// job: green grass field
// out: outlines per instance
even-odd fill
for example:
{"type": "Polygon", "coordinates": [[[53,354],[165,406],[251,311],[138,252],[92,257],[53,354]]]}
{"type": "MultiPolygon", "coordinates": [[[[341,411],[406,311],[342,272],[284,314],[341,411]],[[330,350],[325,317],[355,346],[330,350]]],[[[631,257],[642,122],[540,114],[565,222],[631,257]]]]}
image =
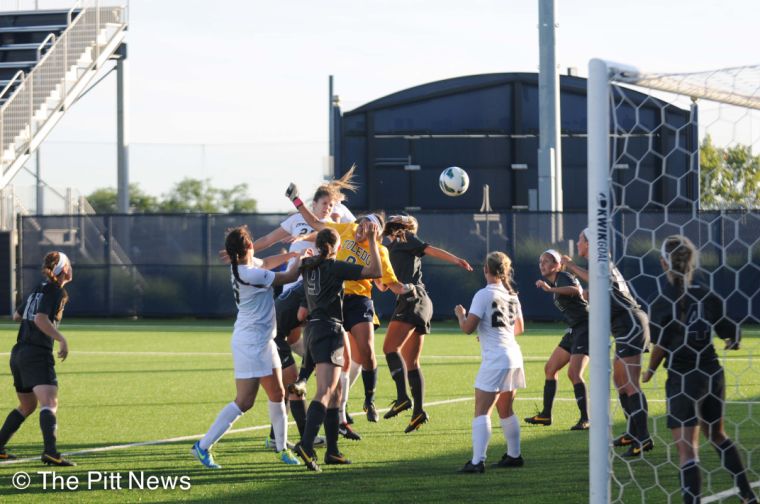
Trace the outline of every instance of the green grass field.
{"type": "MultiPolygon", "coordinates": [[[[371,424],[355,413],[355,428],[365,438],[359,442],[340,441],[342,449],[353,461],[352,467],[325,466],[322,474],[309,473],[301,466],[283,466],[262,445],[269,430],[265,395],[260,391],[260,402],[235,424],[235,428],[215,448],[222,471],[205,470],[189,453],[190,446],[208,427],[222,407],[235,396],[229,347],[232,321],[91,321],[65,320],[61,328],[69,341],[71,353],[66,362],[57,364],[60,392],[58,439],[62,452],[85,452],[71,456],[80,465],[58,471],[61,476],[77,476],[81,487],[75,491],[43,489],[41,471],[48,470],[36,459],[42,451],[37,412],[30,417],[8,446],[15,454],[35,460],[0,466],[0,497],[3,501],[150,502],[186,501],[245,502],[289,502],[305,497],[316,502],[418,502],[493,502],[507,498],[526,503],[588,501],[588,433],[567,430],[578,418],[571,385],[564,375],[560,378],[552,427],[522,425],[522,446],[525,468],[488,470],[484,475],[460,475],[455,472],[470,456],[470,428],[474,379],[479,365],[479,346],[474,336],[461,335],[452,324],[434,324],[434,333],[426,338],[423,360],[430,423],[412,434],[402,434],[409,414],[371,424]],[[129,471],[159,478],[189,476],[190,490],[126,490],[129,471]],[[122,473],[122,490],[104,490],[102,481],[87,490],[88,471],[122,473]],[[12,476],[19,470],[31,474],[31,486],[23,492],[12,487],[12,476]],[[152,441],[160,443],[123,447],[119,445],[152,441]]],[[[679,503],[677,457],[664,422],[664,375],[663,371],[646,387],[654,420],[653,430],[657,446],[646,458],[630,463],[614,458],[613,497],[622,502],[668,502],[667,492],[679,503]]],[[[728,432],[752,454],[752,481],[760,480],[760,370],[756,361],[760,347],[760,328],[745,329],[744,349],[726,356],[728,432]]],[[[520,418],[533,414],[541,402],[544,361],[561,338],[561,325],[531,324],[519,339],[526,360],[528,388],[520,392],[515,410],[520,418]]],[[[16,403],[7,358],[16,336],[17,325],[8,322],[0,327],[0,409],[0,422],[16,403]]],[[[713,450],[702,445],[705,496],[732,487],[713,450]]],[[[391,402],[393,385],[381,356],[378,407],[391,402]]],[[[494,426],[488,462],[498,461],[505,449],[504,439],[494,412],[494,426]]],[[[615,433],[623,431],[623,415],[615,402],[615,433]]],[[[351,412],[361,409],[360,387],[349,404],[351,412]]],[[[376,337],[379,351],[384,333],[381,329],[376,337]]],[[[291,440],[298,434],[294,426],[290,427],[291,440]]]]}

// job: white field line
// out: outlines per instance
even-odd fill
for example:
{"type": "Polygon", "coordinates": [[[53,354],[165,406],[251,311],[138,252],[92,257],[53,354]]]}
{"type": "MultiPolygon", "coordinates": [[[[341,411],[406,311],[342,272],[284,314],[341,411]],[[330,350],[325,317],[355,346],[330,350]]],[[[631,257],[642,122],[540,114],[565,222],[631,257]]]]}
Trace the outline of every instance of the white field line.
{"type": "MultiPolygon", "coordinates": [[[[736,495],[738,495],[739,491],[737,487],[732,487],[734,488],[728,490],[717,493],[710,496],[704,497],[701,500],[702,504],[708,504],[713,502],[717,502],[726,498],[736,495]]],[[[752,488],[760,488],[760,480],[750,484],[752,488]]]]}

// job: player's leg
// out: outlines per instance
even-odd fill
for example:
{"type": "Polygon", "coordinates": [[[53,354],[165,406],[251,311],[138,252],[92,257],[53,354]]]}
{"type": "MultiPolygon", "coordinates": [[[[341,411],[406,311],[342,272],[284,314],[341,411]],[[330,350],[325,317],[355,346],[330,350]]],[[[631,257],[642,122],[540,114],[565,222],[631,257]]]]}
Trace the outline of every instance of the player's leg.
{"type": "Polygon", "coordinates": [[[562,344],[556,347],[547,361],[544,368],[545,376],[545,381],[543,393],[543,407],[542,411],[535,415],[524,419],[527,423],[545,425],[551,425],[552,411],[554,398],[556,394],[558,372],[570,362],[570,352],[569,345],[566,349],[562,344]]]}
{"type": "Polygon", "coordinates": [[[281,368],[273,368],[271,375],[260,378],[260,382],[268,397],[268,408],[270,421],[274,432],[275,448],[278,460],[291,465],[298,465],[299,461],[287,447],[287,411],[285,401],[285,392],[282,380],[281,368]]]}
{"type": "Polygon", "coordinates": [[[626,352],[624,348],[618,352],[620,356],[616,356],[615,362],[621,364],[625,373],[625,381],[621,388],[627,397],[629,417],[629,432],[632,436],[634,442],[624,456],[637,456],[646,451],[650,451],[654,446],[648,427],[648,403],[645,395],[640,387],[641,364],[643,355],[640,353],[626,352]]]}
{"type": "Polygon", "coordinates": [[[491,436],[491,425],[490,414],[497,397],[497,393],[483,390],[475,387],[475,400],[474,417],[472,423],[472,440],[473,454],[471,458],[460,471],[464,473],[480,473],[484,472],[488,444],[491,436]]]}
{"type": "MultiPolygon", "coordinates": [[[[345,438],[350,440],[357,441],[361,440],[361,435],[351,427],[347,410],[347,405],[351,383],[351,371],[354,365],[349,334],[343,331],[344,347],[344,362],[341,368],[339,383],[340,397],[338,410],[339,418],[339,434],[345,438]]],[[[356,368],[361,368],[357,364],[356,368]]],[[[357,373],[354,378],[359,374],[357,373]]]]}
{"type": "Polygon", "coordinates": [[[388,419],[396,416],[403,411],[412,407],[412,402],[406,393],[408,384],[407,371],[408,371],[401,353],[401,349],[414,330],[414,326],[410,323],[393,320],[389,323],[386,335],[383,344],[383,349],[390,372],[396,386],[396,398],[391,405],[390,409],[383,417],[388,419]]]}
{"type": "Polygon", "coordinates": [[[408,433],[418,429],[430,419],[423,408],[424,400],[425,383],[420,364],[420,359],[424,343],[424,338],[425,334],[416,329],[411,336],[406,341],[402,347],[401,352],[407,367],[407,372],[413,399],[413,407],[412,417],[404,432],[408,433]]]}
{"type": "Polygon", "coordinates": [[[365,397],[363,409],[367,414],[367,419],[371,422],[377,422],[379,418],[374,402],[377,380],[377,366],[374,349],[374,332],[373,321],[357,323],[351,327],[350,332],[354,336],[357,347],[358,356],[362,366],[361,374],[364,387],[365,397]]]}
{"type": "Polygon", "coordinates": [[[633,436],[631,431],[629,405],[628,402],[628,395],[624,390],[624,386],[627,380],[624,362],[616,357],[613,363],[613,381],[618,394],[619,401],[626,421],[626,431],[613,441],[613,445],[618,447],[623,446],[627,446],[631,444],[633,440],[633,436]]]}
{"type": "Polygon", "coordinates": [[[58,401],[57,397],[58,387],[55,385],[46,384],[33,386],[33,392],[40,407],[39,421],[43,439],[44,449],[42,456],[42,461],[48,465],[65,466],[71,466],[75,464],[63,458],[57,449],[57,439],[56,435],[57,427],[57,413],[58,401]]]}
{"type": "Polygon", "coordinates": [[[695,504],[699,503],[701,495],[701,475],[698,463],[698,439],[699,431],[696,426],[684,426],[682,427],[676,427],[671,429],[673,438],[677,447],[679,455],[680,475],[683,500],[684,504],[695,504]]]}
{"type": "Polygon", "coordinates": [[[34,411],[37,405],[37,400],[35,394],[30,391],[28,392],[17,392],[17,396],[19,401],[19,405],[9,413],[0,429],[0,461],[5,460],[11,460],[17,457],[6,451],[6,445],[11,438],[24,422],[34,411]]]}
{"type": "Polygon", "coordinates": [[[571,427],[571,430],[587,430],[589,427],[589,422],[587,402],[587,388],[583,376],[585,369],[588,365],[589,359],[588,355],[577,353],[571,355],[568,370],[568,377],[573,385],[574,393],[580,416],[579,420],[575,425],[571,427]]]}

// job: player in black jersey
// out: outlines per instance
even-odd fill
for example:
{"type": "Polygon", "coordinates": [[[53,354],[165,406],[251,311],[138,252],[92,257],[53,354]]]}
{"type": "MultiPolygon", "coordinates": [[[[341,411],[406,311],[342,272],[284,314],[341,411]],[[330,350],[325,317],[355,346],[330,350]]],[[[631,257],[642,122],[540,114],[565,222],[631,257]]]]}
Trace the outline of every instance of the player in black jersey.
{"type": "MultiPolygon", "coordinates": [[[[346,343],[343,328],[343,281],[381,277],[379,246],[376,240],[369,240],[370,263],[365,266],[335,260],[339,244],[339,234],[331,228],[325,228],[318,233],[316,241],[319,256],[305,260],[301,269],[303,276],[309,315],[304,335],[305,352],[309,359],[316,364],[317,390],[307,411],[304,432],[295,450],[310,470],[320,471],[313,449],[313,441],[319,429],[323,423],[327,444],[325,464],[346,464],[351,463],[338,450],[340,389],[339,382],[341,370],[344,364],[344,347],[346,343]]],[[[366,220],[362,225],[363,231],[373,237],[378,231],[377,224],[366,220]]]]}
{"type": "Polygon", "coordinates": [[[388,247],[390,260],[399,282],[413,284],[415,291],[414,295],[399,295],[384,339],[383,348],[388,366],[397,389],[397,396],[384,418],[388,419],[396,416],[403,411],[412,408],[412,401],[408,396],[406,390],[408,381],[413,397],[413,408],[412,417],[404,432],[408,433],[414,431],[427,421],[428,417],[423,408],[424,380],[420,367],[420,358],[425,334],[430,333],[430,323],[433,313],[433,306],[422,282],[421,257],[425,255],[446,261],[471,272],[472,268],[467,261],[441,249],[428,244],[417,237],[418,223],[414,217],[397,215],[389,217],[382,234],[390,239],[388,247]]]}
{"type": "Polygon", "coordinates": [[[10,366],[19,403],[18,407],[10,412],[0,430],[0,460],[17,458],[5,450],[6,444],[28,416],[40,405],[39,421],[44,443],[44,449],[41,459],[45,464],[59,466],[72,466],[77,465],[61,456],[56,447],[56,418],[58,385],[53,354],[54,340],[59,342],[58,357],[65,361],[69,351],[67,341],[57,328],[60,322],[68,296],[64,286],[73,279],[73,271],[67,256],[61,252],[50,252],[44,258],[42,271],[46,279],[34,289],[27,299],[14,313],[14,321],[21,321],[16,344],[11,351],[10,366]]]}
{"type": "Polygon", "coordinates": [[[526,423],[545,425],[551,425],[551,417],[553,402],[556,391],[558,372],[569,363],[568,376],[573,385],[576,401],[580,414],[578,421],[570,430],[587,430],[589,426],[587,407],[587,391],[583,377],[583,373],[588,363],[588,304],[583,295],[583,290],[578,280],[570,274],[562,270],[560,254],[556,250],[550,249],[540,255],[539,267],[544,280],[538,280],[535,285],[545,291],[553,294],[554,304],[562,313],[569,328],[545,365],[545,381],[543,397],[543,410],[534,416],[525,418],[526,423]]]}
{"type": "MultiPolygon", "coordinates": [[[[614,446],[630,446],[623,456],[637,456],[654,447],[648,428],[648,404],[645,396],[639,385],[641,370],[642,355],[648,348],[650,340],[649,323],[647,316],[634,298],[626,281],[614,263],[610,260],[609,265],[611,288],[611,329],[615,342],[615,355],[613,369],[614,382],[619,394],[619,400],[628,422],[627,432],[614,440],[614,446]]],[[[585,282],[589,280],[588,271],[574,263],[569,256],[562,256],[562,263],[570,272],[585,282]]],[[[589,249],[588,237],[590,232],[587,227],[580,233],[577,246],[579,256],[588,259],[589,249]]]]}
{"type": "Polygon", "coordinates": [[[683,235],[673,235],[666,238],[662,245],[660,262],[668,280],[648,308],[654,345],[648,370],[643,374],[642,381],[648,382],[664,359],[668,372],[666,387],[668,424],[679,452],[682,493],[684,503],[690,504],[699,503],[701,495],[701,475],[698,465],[699,429],[718,452],[723,467],[731,473],[744,503],[758,503],[757,498],[751,488],[738,448],[726,435],[723,416],[725,393],[724,373],[711,339],[713,330],[726,342],[726,349],[738,349],[740,338],[740,328],[725,316],[722,301],[705,286],[692,282],[697,260],[698,253],[692,242],[683,235]]]}

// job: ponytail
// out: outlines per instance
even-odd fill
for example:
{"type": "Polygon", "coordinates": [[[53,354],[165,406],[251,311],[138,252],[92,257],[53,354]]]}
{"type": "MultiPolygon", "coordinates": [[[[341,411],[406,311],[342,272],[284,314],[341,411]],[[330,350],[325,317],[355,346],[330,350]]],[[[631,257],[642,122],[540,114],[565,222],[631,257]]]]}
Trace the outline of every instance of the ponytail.
{"type": "Polygon", "coordinates": [[[342,202],[345,198],[342,191],[347,191],[356,192],[358,185],[353,182],[354,173],[356,168],[354,163],[345,174],[338,179],[334,179],[328,183],[320,185],[315,192],[313,199],[314,202],[326,196],[330,197],[333,201],[342,202]]]}
{"type": "Polygon", "coordinates": [[[333,228],[323,228],[317,235],[315,243],[317,250],[318,248],[319,255],[309,258],[304,259],[300,268],[301,273],[319,267],[326,259],[335,254],[339,240],[339,235],[333,228]]]}
{"type": "Polygon", "coordinates": [[[510,258],[504,253],[496,251],[488,254],[486,258],[486,266],[488,273],[499,278],[504,288],[511,294],[516,295],[517,293],[512,283],[513,270],[511,266],[512,262],[510,258]]]}
{"type": "Polygon", "coordinates": [[[245,285],[251,285],[240,278],[238,269],[239,261],[246,255],[248,250],[252,245],[253,241],[247,226],[243,225],[235,228],[229,229],[225,241],[225,249],[230,259],[233,276],[238,283],[245,285]]]}
{"type": "MultiPolygon", "coordinates": [[[[62,289],[65,276],[65,265],[70,262],[66,255],[61,252],[54,251],[46,254],[43,260],[43,264],[41,270],[43,274],[50,283],[54,284],[62,289]]],[[[68,301],[68,295],[64,288],[60,308],[62,309],[68,301]]]]}
{"type": "Polygon", "coordinates": [[[668,282],[675,287],[680,296],[684,295],[689,284],[691,284],[696,267],[696,263],[698,255],[695,245],[686,236],[680,235],[671,235],[664,240],[661,249],[661,257],[669,267],[666,273],[668,282]]]}

